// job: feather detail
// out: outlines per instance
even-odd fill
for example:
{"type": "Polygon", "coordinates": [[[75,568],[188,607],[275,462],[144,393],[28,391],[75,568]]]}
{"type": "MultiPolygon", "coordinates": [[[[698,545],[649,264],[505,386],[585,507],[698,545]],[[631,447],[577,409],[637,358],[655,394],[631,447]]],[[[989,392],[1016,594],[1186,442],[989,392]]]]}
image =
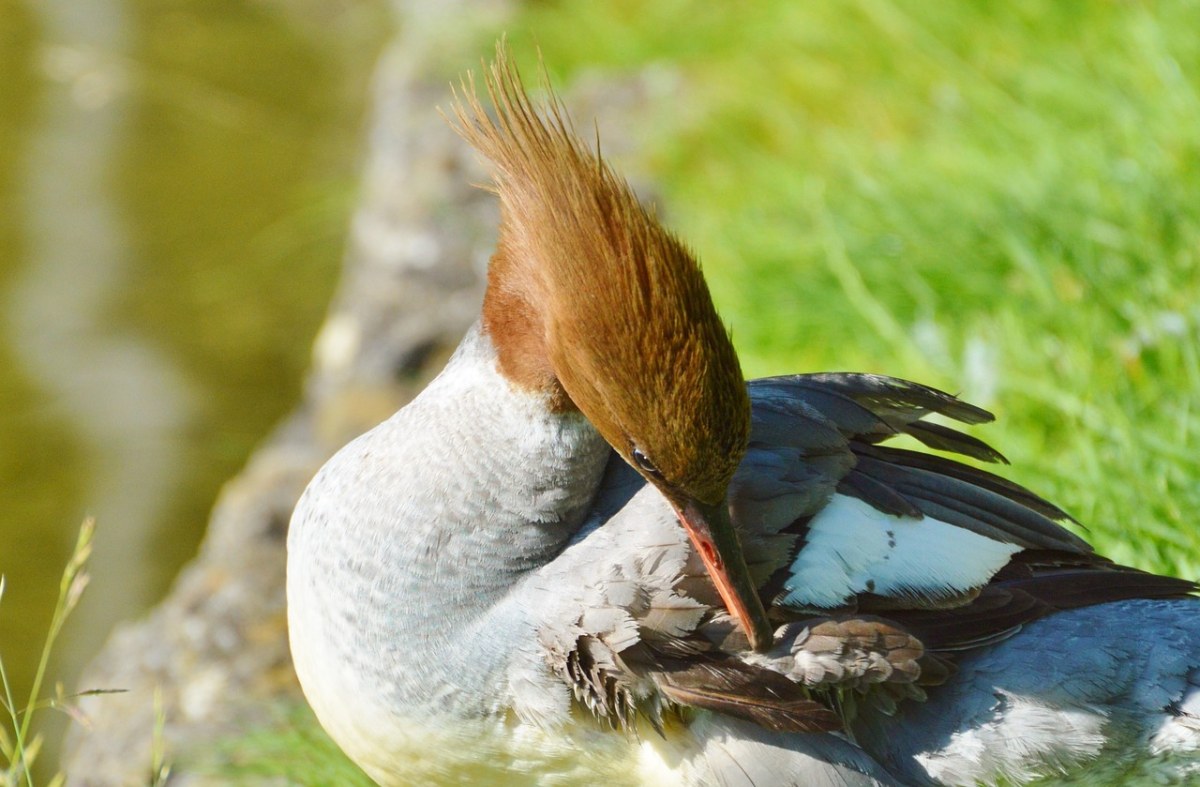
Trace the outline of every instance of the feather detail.
{"type": "Polygon", "coordinates": [[[928,447],[938,450],[961,454],[981,461],[1008,464],[1008,460],[1001,454],[983,441],[949,427],[927,421],[916,421],[906,426],[903,431],[928,447]]]}
{"type": "Polygon", "coordinates": [[[770,671],[731,661],[670,664],[665,662],[654,675],[655,682],[666,697],[678,704],[725,714],[750,721],[769,730],[785,732],[815,733],[842,729],[841,719],[825,705],[806,696],[801,687],[784,677],[770,671]]]}
{"type": "Polygon", "coordinates": [[[575,698],[598,718],[606,720],[613,729],[628,727],[637,709],[633,688],[613,658],[610,650],[594,639],[581,637],[574,649],[566,657],[564,663],[564,676],[573,691],[575,698]]]}
{"type": "Polygon", "coordinates": [[[673,593],[663,593],[660,598],[656,598],[644,612],[638,622],[643,639],[652,642],[664,639],[677,639],[689,635],[696,630],[701,620],[711,612],[711,608],[691,598],[673,593]]]}
{"type": "Polygon", "coordinates": [[[811,687],[834,683],[850,689],[885,682],[912,683],[920,676],[919,661],[924,654],[924,647],[920,640],[892,623],[880,618],[855,617],[842,619],[826,618],[792,623],[779,629],[777,636],[788,645],[791,664],[786,666],[786,674],[792,679],[811,687]]]}
{"type": "Polygon", "coordinates": [[[930,517],[920,519],[891,517],[857,498],[837,494],[809,523],[804,543],[790,567],[789,574],[775,603],[786,607],[832,609],[850,602],[856,594],[865,592],[907,598],[919,606],[923,600],[935,601],[983,586],[1020,548],[1014,544],[1004,543],[930,517]]]}
{"type": "MultiPolygon", "coordinates": [[[[1017,496],[1005,494],[1004,489],[991,489],[934,469],[896,465],[865,453],[859,456],[855,470],[891,487],[925,514],[988,537],[1013,543],[1023,548],[1064,550],[1079,552],[1091,552],[1090,546],[1037,509],[1026,504],[1017,496]]],[[[943,460],[946,465],[958,465],[950,460],[943,460]]]]}
{"type": "Polygon", "coordinates": [[[1023,505],[1054,521],[1074,521],[1068,513],[1038,495],[1016,483],[982,469],[967,465],[942,457],[896,447],[876,444],[868,445],[857,444],[854,448],[855,453],[861,456],[870,456],[893,465],[925,470],[991,491],[1023,505]]]}
{"type": "Polygon", "coordinates": [[[901,431],[908,425],[933,412],[966,424],[991,423],[995,418],[990,412],[931,387],[898,378],[862,373],[817,373],[771,378],[766,379],[807,390],[813,395],[836,393],[856,403],[890,426],[895,431],[901,431]]]}

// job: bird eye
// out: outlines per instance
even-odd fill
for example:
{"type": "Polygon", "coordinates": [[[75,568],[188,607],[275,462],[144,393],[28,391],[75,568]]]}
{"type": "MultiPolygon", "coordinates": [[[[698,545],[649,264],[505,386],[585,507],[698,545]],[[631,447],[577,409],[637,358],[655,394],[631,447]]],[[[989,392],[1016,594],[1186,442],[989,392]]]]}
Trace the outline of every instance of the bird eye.
{"type": "Polygon", "coordinates": [[[661,478],[662,474],[658,469],[639,448],[633,447],[631,453],[633,460],[642,471],[651,476],[657,478],[661,478]]]}

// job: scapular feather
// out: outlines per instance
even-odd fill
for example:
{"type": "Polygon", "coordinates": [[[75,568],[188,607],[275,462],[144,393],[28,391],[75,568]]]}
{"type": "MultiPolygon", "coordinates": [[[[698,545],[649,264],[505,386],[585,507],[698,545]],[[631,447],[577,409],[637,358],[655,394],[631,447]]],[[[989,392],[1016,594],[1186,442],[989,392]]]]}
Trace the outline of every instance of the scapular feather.
{"type": "Polygon", "coordinates": [[[842,719],[825,704],[809,698],[799,685],[776,673],[729,661],[723,663],[701,662],[667,668],[654,674],[655,681],[662,693],[677,704],[726,714],[747,720],[774,731],[807,733],[824,732],[842,729],[842,719]]]}

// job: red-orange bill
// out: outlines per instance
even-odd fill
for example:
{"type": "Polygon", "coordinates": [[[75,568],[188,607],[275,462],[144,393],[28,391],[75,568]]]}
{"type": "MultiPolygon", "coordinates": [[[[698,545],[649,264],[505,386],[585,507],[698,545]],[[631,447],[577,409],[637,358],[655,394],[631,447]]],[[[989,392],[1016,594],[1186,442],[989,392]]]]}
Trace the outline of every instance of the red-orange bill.
{"type": "Polygon", "coordinates": [[[694,501],[687,501],[677,512],[680,520],[700,555],[708,573],[731,615],[742,625],[753,648],[759,651],[767,649],[772,643],[772,630],[757,590],[751,579],[738,538],[730,520],[727,505],[723,502],[716,506],[710,506],[694,501]]]}

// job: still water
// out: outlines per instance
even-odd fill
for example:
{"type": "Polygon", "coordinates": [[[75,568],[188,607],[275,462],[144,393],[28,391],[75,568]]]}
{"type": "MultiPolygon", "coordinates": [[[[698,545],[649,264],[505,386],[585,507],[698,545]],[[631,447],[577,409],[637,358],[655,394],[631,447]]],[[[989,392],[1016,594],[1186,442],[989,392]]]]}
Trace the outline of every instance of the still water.
{"type": "Polygon", "coordinates": [[[367,0],[227,2],[215,0],[0,0],[0,491],[0,569],[8,584],[0,609],[0,652],[18,698],[26,694],[55,598],[59,574],[85,514],[98,519],[91,585],[66,634],[54,675],[68,682],[116,621],[142,612],[163,593],[178,568],[195,551],[214,497],[262,437],[297,399],[309,346],[335,283],[347,216],[354,194],[366,83],[385,17],[367,0]]]}

